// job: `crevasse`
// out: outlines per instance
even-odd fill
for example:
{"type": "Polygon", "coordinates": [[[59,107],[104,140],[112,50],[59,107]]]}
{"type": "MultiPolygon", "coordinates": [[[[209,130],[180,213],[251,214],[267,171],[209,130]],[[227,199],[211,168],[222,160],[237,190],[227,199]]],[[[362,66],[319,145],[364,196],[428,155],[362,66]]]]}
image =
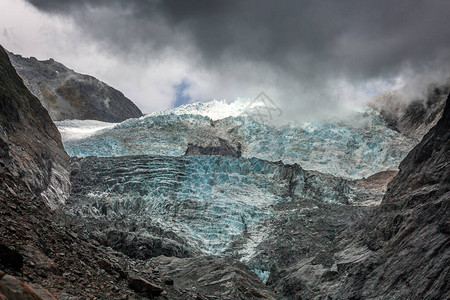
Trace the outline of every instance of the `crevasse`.
{"type": "Polygon", "coordinates": [[[273,215],[273,206],[282,201],[290,201],[294,197],[306,197],[326,202],[346,203],[352,192],[348,181],[330,176],[308,173],[299,167],[269,162],[254,158],[250,159],[214,156],[165,157],[161,156],[127,156],[125,157],[103,158],[90,157],[76,161],[72,167],[77,170],[82,186],[72,194],[72,199],[82,197],[84,202],[76,201],[70,209],[74,214],[119,219],[124,217],[141,222],[150,222],[184,237],[189,245],[205,253],[222,255],[229,251],[244,258],[250,258],[255,248],[267,232],[267,223],[273,215]],[[236,248],[236,243],[242,246],[236,248]]]}

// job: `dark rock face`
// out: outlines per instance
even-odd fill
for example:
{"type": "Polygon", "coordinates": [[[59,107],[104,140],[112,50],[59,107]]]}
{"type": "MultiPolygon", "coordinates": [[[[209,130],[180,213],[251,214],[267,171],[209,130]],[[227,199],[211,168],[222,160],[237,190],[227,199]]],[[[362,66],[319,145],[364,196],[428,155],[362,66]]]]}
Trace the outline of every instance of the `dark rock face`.
{"type": "Polygon", "coordinates": [[[17,74],[9,61],[7,53],[0,47],[0,175],[0,183],[2,190],[15,189],[14,185],[21,182],[36,196],[42,195],[47,201],[50,206],[55,207],[60,203],[64,202],[68,195],[70,185],[68,176],[69,158],[63,148],[59,132],[46,111],[42,106],[37,98],[30,93],[24,85],[22,80],[17,74]],[[11,186],[6,183],[7,177],[13,182],[11,186]]]}
{"type": "MultiPolygon", "coordinates": [[[[22,281],[36,283],[46,288],[58,299],[66,295],[79,296],[87,298],[97,298],[110,299],[122,297],[132,293],[127,287],[126,280],[121,279],[127,264],[126,258],[104,248],[90,243],[88,239],[65,226],[56,222],[54,212],[50,210],[41,197],[36,197],[29,192],[26,187],[17,186],[13,193],[7,191],[6,195],[0,194],[0,243],[6,246],[15,253],[19,253],[23,260],[21,268],[12,265],[10,260],[1,262],[0,269],[22,281]],[[121,289],[120,293],[112,289],[114,285],[121,289]],[[91,289],[87,285],[91,283],[91,289]]],[[[18,297],[14,299],[31,299],[24,297],[18,297]]],[[[64,220],[63,214],[60,221],[64,220]]]]}
{"type": "Polygon", "coordinates": [[[129,281],[129,287],[135,291],[139,294],[146,297],[158,296],[159,295],[163,292],[163,288],[146,280],[139,277],[135,278],[130,276],[129,281]]]}
{"type": "Polygon", "coordinates": [[[168,278],[177,286],[187,292],[185,296],[200,299],[275,299],[274,295],[259,279],[254,273],[249,270],[241,263],[235,260],[220,258],[211,256],[195,258],[180,258],[160,256],[151,260],[151,263],[157,265],[161,275],[168,278]]]}
{"type": "Polygon", "coordinates": [[[401,207],[412,207],[418,204],[415,199],[422,203],[430,201],[433,198],[438,198],[446,193],[450,190],[450,98],[449,96],[443,114],[437,125],[430,130],[424,137],[422,141],[413,149],[399,166],[400,172],[390,184],[382,204],[385,206],[390,206],[396,204],[401,207]],[[420,200],[415,192],[420,193],[420,200]]]}
{"type": "MultiPolygon", "coordinates": [[[[260,246],[264,249],[261,253],[273,261],[267,285],[284,299],[448,299],[450,295],[450,284],[448,280],[450,271],[450,98],[449,98],[442,117],[423,139],[408,155],[400,165],[400,171],[388,185],[387,191],[380,206],[353,208],[350,214],[344,213],[345,207],[336,209],[321,207],[322,217],[314,215],[314,211],[307,212],[304,219],[285,214],[286,220],[281,219],[278,225],[271,226],[283,228],[278,235],[274,235],[260,246]],[[304,230],[307,226],[316,230],[304,230]]],[[[371,190],[385,191],[385,182],[396,173],[388,171],[356,182],[357,186],[371,190]]],[[[306,201],[302,207],[307,208],[306,201]]]]}
{"type": "Polygon", "coordinates": [[[18,252],[7,247],[6,245],[0,244],[0,265],[4,266],[13,270],[18,271],[23,267],[23,256],[18,252]]]}
{"type": "Polygon", "coordinates": [[[356,236],[363,241],[358,243],[348,241],[344,251],[340,253],[338,264],[346,275],[340,288],[333,293],[335,298],[430,299],[448,299],[450,295],[450,284],[448,280],[450,272],[450,236],[449,232],[450,222],[450,96],[441,119],[424,137],[422,141],[412,150],[400,165],[398,174],[391,182],[380,207],[374,215],[362,224],[356,234],[348,233],[348,237],[356,236]]]}
{"type": "Polygon", "coordinates": [[[5,274],[0,271],[0,299],[15,300],[56,300],[56,298],[47,291],[40,286],[35,284],[24,283],[13,276],[5,274]]]}
{"type": "Polygon", "coordinates": [[[342,205],[317,201],[309,199],[297,199],[286,203],[279,204],[275,207],[277,215],[271,222],[272,234],[258,246],[259,252],[258,256],[251,260],[249,264],[257,266],[270,272],[267,282],[267,285],[281,297],[288,299],[310,299],[320,294],[322,282],[334,276],[334,254],[340,249],[335,246],[339,240],[339,235],[372,212],[374,207],[362,206],[342,205]]]}
{"type": "Polygon", "coordinates": [[[382,117],[391,129],[395,130],[407,136],[413,137],[419,140],[428,132],[430,128],[434,126],[441,117],[445,104],[446,97],[450,91],[450,83],[442,86],[430,86],[424,99],[419,98],[411,101],[411,99],[403,99],[401,93],[393,91],[382,94],[372,99],[369,105],[380,112],[382,117]]]}
{"type": "Polygon", "coordinates": [[[35,96],[39,98],[42,104],[48,111],[51,117],[55,121],[70,119],[89,119],[110,122],[120,122],[129,118],[134,118],[142,116],[142,112],[127,98],[120,92],[93,77],[77,73],[52,59],[44,61],[40,61],[35,58],[27,58],[9,53],[12,64],[18,73],[23,79],[27,87],[35,96]]]}
{"type": "Polygon", "coordinates": [[[223,139],[219,138],[219,145],[215,146],[204,146],[196,145],[189,143],[187,149],[185,153],[186,156],[193,155],[216,155],[234,157],[238,158],[242,156],[241,144],[237,143],[236,147],[232,145],[227,141],[223,139]]]}
{"type": "MultiPolygon", "coordinates": [[[[123,253],[132,258],[145,260],[156,256],[163,255],[181,257],[188,257],[197,252],[183,242],[181,238],[167,230],[154,226],[150,226],[150,228],[146,228],[145,235],[130,231],[117,229],[125,224],[111,220],[108,224],[85,219],[80,221],[84,222],[83,226],[84,230],[93,232],[90,237],[98,240],[101,244],[123,253]],[[104,227],[106,232],[100,232],[104,227]],[[93,224],[99,224],[98,228],[93,224]]],[[[133,224],[137,227],[141,227],[137,224],[133,224]]]]}
{"type": "Polygon", "coordinates": [[[8,273],[1,272],[0,291],[7,299],[55,299],[49,294],[45,297],[46,293],[38,295],[26,282],[36,282],[52,290],[59,298],[63,292],[90,298],[94,295],[103,298],[110,298],[114,293],[111,289],[99,290],[80,289],[78,285],[96,281],[97,275],[104,282],[113,282],[121,267],[116,256],[92,245],[84,238],[79,238],[75,232],[56,223],[54,217],[55,211],[51,211],[50,207],[58,207],[69,188],[68,175],[69,159],[63,148],[58,130],[37,98],[28,91],[10,63],[7,53],[0,46],[0,144],[1,148],[0,201],[0,269],[8,273]],[[117,266],[106,271],[104,264],[117,266]]]}

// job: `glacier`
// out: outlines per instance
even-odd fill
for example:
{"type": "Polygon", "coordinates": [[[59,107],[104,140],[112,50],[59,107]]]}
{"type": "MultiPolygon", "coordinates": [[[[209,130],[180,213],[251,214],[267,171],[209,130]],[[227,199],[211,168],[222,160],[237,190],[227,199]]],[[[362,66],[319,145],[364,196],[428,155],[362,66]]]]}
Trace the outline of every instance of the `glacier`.
{"type": "MultiPolygon", "coordinates": [[[[63,134],[64,147],[71,157],[99,156],[152,155],[179,156],[184,154],[189,143],[208,146],[217,144],[220,138],[242,146],[242,155],[249,158],[253,157],[271,161],[282,161],[289,164],[296,163],[309,170],[315,170],[325,173],[355,179],[366,177],[378,172],[395,168],[417,142],[417,141],[388,128],[377,112],[369,108],[359,111],[340,119],[303,123],[292,123],[281,125],[266,123],[259,123],[244,115],[242,109],[243,103],[225,110],[227,103],[216,101],[208,104],[192,104],[179,108],[149,115],[136,119],[130,119],[118,124],[96,127],[101,129],[82,139],[69,138],[65,133],[70,129],[68,124],[56,123],[63,134]],[[222,112],[220,116],[232,115],[221,119],[213,119],[209,116],[215,116],[214,111],[222,112]]],[[[93,125],[85,121],[73,121],[79,124],[78,129],[85,128],[89,130],[93,125]]]]}
{"type": "Polygon", "coordinates": [[[291,122],[286,124],[258,123],[246,115],[247,102],[212,101],[208,103],[196,103],[118,123],[70,120],[56,123],[61,133],[65,149],[72,158],[72,193],[66,205],[67,212],[74,217],[83,218],[84,229],[108,246],[119,247],[135,243],[133,251],[143,259],[162,254],[178,256],[213,255],[236,257],[246,264],[265,282],[270,278],[271,268],[283,259],[268,255],[275,249],[281,253],[288,252],[294,257],[299,253],[293,246],[305,247],[309,251],[318,245],[329,243],[348,221],[363,214],[367,203],[380,203],[383,190],[365,188],[358,184],[359,180],[376,173],[395,169],[417,141],[388,128],[377,112],[367,108],[338,119],[312,122],[291,122]],[[184,156],[188,145],[217,146],[221,140],[242,148],[242,158],[210,155],[184,156]],[[114,236],[126,239],[111,243],[106,240],[114,236]],[[164,249],[163,253],[154,251],[154,247],[164,249]],[[324,238],[321,233],[324,229],[328,231],[324,238]],[[293,238],[296,242],[286,243],[293,238]]]}
{"type": "Polygon", "coordinates": [[[133,156],[96,158],[92,157],[72,159],[72,178],[75,186],[70,207],[71,213],[75,215],[85,215],[118,219],[125,217],[141,222],[146,221],[184,237],[190,246],[207,254],[223,255],[230,251],[246,260],[251,258],[259,242],[263,240],[267,232],[267,224],[274,215],[273,207],[278,203],[298,198],[308,198],[323,202],[339,204],[347,204],[351,201],[358,201],[357,191],[352,181],[328,175],[303,170],[300,166],[275,163],[253,158],[238,158],[215,156],[196,156],[180,157],[139,155],[133,156]]]}

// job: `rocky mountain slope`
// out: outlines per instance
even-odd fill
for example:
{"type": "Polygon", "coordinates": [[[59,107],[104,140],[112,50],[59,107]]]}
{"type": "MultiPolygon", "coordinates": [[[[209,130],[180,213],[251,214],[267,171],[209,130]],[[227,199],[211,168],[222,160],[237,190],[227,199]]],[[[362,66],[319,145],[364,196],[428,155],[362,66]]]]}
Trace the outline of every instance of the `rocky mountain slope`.
{"type": "Polygon", "coordinates": [[[389,91],[376,96],[369,101],[369,106],[380,112],[381,116],[386,122],[390,128],[403,134],[419,140],[437,123],[441,116],[445,106],[446,98],[450,91],[450,83],[443,85],[430,85],[425,96],[410,99],[404,95],[405,91],[401,90],[389,91]]]}
{"type": "MultiPolygon", "coordinates": [[[[102,262],[109,265],[115,259],[105,251],[95,251],[86,239],[79,238],[77,234],[54,221],[54,215],[49,208],[62,205],[62,201],[57,201],[68,194],[68,178],[69,158],[63,149],[58,130],[37,98],[28,91],[10,63],[7,53],[0,47],[0,116],[1,124],[0,139],[1,143],[0,214],[0,297],[8,299],[53,299],[52,293],[61,298],[63,293],[89,295],[88,289],[81,290],[78,286],[82,282],[95,282],[93,276],[102,274],[109,280],[114,280],[114,275],[108,275],[100,265],[102,262]],[[51,289],[50,294],[43,286],[51,289]],[[85,261],[80,264],[79,259],[85,261]],[[108,259],[105,262],[101,257],[108,259]]],[[[109,289],[104,295],[113,293],[109,289]]]]}
{"type": "Polygon", "coordinates": [[[448,280],[450,269],[450,104],[449,95],[442,117],[400,164],[400,171],[389,184],[381,204],[345,230],[335,238],[339,243],[327,248],[323,247],[316,253],[294,261],[279,272],[277,276],[273,276],[268,283],[276,292],[289,298],[326,299],[448,299],[450,295],[450,284],[448,280]],[[328,262],[318,262],[319,257],[323,257],[322,251],[328,254],[328,262]]]}
{"type": "Polygon", "coordinates": [[[77,73],[52,59],[44,61],[40,61],[33,57],[27,58],[12,53],[8,53],[12,64],[18,73],[22,78],[27,88],[40,100],[42,104],[48,111],[53,121],[69,119],[92,120],[97,120],[109,122],[120,122],[129,118],[134,118],[142,116],[142,112],[134,104],[119,91],[98,80],[93,77],[77,73]]]}
{"type": "Polygon", "coordinates": [[[380,297],[387,298],[450,299],[450,205],[450,95],[441,118],[401,163],[399,173],[390,183],[381,205],[374,215],[363,223],[360,235],[363,241],[359,249],[365,249],[360,257],[356,255],[354,246],[347,246],[340,258],[347,259],[346,276],[343,285],[335,292],[336,298],[345,297],[380,297]]]}
{"type": "Polygon", "coordinates": [[[8,189],[14,190],[14,186],[9,186],[5,180],[26,186],[29,191],[37,196],[43,196],[52,207],[64,202],[69,192],[69,158],[63,148],[58,130],[51,120],[48,114],[38,101],[27,89],[12,67],[4,50],[0,48],[1,59],[0,80],[0,121],[1,125],[0,132],[0,178],[3,190],[8,189]]]}

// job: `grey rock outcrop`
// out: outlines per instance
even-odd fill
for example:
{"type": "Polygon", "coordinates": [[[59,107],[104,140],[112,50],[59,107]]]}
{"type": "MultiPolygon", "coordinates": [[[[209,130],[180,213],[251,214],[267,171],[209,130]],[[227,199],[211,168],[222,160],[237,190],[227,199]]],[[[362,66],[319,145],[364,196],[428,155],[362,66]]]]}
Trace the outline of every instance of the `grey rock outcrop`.
{"type": "Polygon", "coordinates": [[[142,296],[151,298],[154,296],[158,296],[163,292],[163,288],[142,278],[138,277],[131,277],[128,279],[129,287],[132,289],[142,296]]]}
{"type": "MultiPolygon", "coordinates": [[[[450,99],[449,96],[441,118],[400,164],[400,171],[388,185],[387,191],[380,206],[376,206],[335,237],[335,243],[327,247],[315,242],[316,252],[299,257],[277,272],[271,272],[268,283],[278,294],[286,298],[325,299],[448,299],[450,295],[450,284],[448,280],[450,272],[450,99]]],[[[360,181],[356,184],[372,188],[379,178],[360,181]]],[[[386,179],[393,174],[379,174],[386,179]]]]}
{"type": "Polygon", "coordinates": [[[112,291],[81,291],[74,282],[84,280],[83,276],[95,280],[96,275],[111,279],[115,276],[108,276],[100,265],[103,260],[115,260],[102,250],[94,251],[86,240],[77,237],[76,233],[56,223],[53,218],[56,211],[49,209],[59,206],[69,189],[68,176],[69,158],[63,148],[58,130],[37,98],[28,91],[12,66],[6,52],[0,46],[0,207],[0,269],[9,275],[0,272],[0,298],[5,299],[54,299],[51,295],[36,285],[32,287],[25,283],[32,281],[52,290],[59,299],[63,291],[88,297],[99,292],[99,297],[108,298],[112,291]],[[62,270],[71,270],[66,275],[62,274],[62,270]],[[89,262],[89,266],[79,261],[89,262]]]}
{"type": "Polygon", "coordinates": [[[437,122],[440,118],[444,109],[446,97],[450,91],[450,82],[446,85],[430,85],[425,96],[408,99],[404,96],[402,91],[388,91],[379,95],[374,97],[368,104],[379,112],[390,128],[407,136],[415,138],[419,141],[437,122]]]}
{"type": "Polygon", "coordinates": [[[346,264],[341,264],[345,271],[344,282],[340,288],[335,290],[335,298],[426,299],[450,299],[450,284],[448,280],[450,273],[450,106],[450,95],[446,102],[442,117],[400,164],[398,175],[391,181],[380,208],[357,233],[362,240],[361,244],[350,243],[340,255],[341,262],[347,260],[346,264]],[[365,249],[359,257],[355,251],[356,248],[365,249]]]}
{"type": "Polygon", "coordinates": [[[56,300],[56,298],[47,291],[47,290],[36,284],[32,284],[23,282],[19,280],[13,276],[5,274],[0,270],[0,299],[9,300],[56,300]]]}
{"type": "Polygon", "coordinates": [[[216,155],[234,157],[238,158],[242,156],[241,145],[240,143],[237,143],[236,146],[232,145],[229,141],[219,138],[218,139],[218,145],[203,146],[199,145],[195,145],[191,143],[188,144],[188,147],[185,153],[186,156],[193,155],[216,155]]]}
{"type": "Polygon", "coordinates": [[[30,93],[24,85],[22,80],[16,73],[9,60],[7,53],[0,46],[0,172],[0,184],[3,190],[14,189],[14,186],[9,186],[6,182],[7,177],[15,183],[20,182],[26,186],[28,190],[37,196],[43,196],[52,208],[64,202],[68,195],[70,187],[69,178],[69,158],[63,148],[60,135],[58,130],[37,98],[30,93]]]}
{"type": "Polygon", "coordinates": [[[197,295],[197,299],[227,299],[231,300],[240,299],[276,299],[275,295],[264,285],[254,273],[247,269],[245,265],[238,261],[234,260],[210,256],[194,258],[181,258],[160,256],[151,260],[152,263],[157,265],[161,275],[173,281],[174,286],[177,286],[185,291],[187,295],[197,295]]]}
{"type": "Polygon", "coordinates": [[[119,91],[91,76],[81,74],[77,73],[52,59],[40,61],[33,57],[27,58],[15,54],[9,53],[10,60],[17,72],[22,78],[28,89],[40,100],[42,105],[47,109],[51,117],[54,121],[58,121],[68,119],[87,119],[104,121],[109,122],[120,122],[126,119],[140,117],[142,113],[136,105],[119,91]]]}

